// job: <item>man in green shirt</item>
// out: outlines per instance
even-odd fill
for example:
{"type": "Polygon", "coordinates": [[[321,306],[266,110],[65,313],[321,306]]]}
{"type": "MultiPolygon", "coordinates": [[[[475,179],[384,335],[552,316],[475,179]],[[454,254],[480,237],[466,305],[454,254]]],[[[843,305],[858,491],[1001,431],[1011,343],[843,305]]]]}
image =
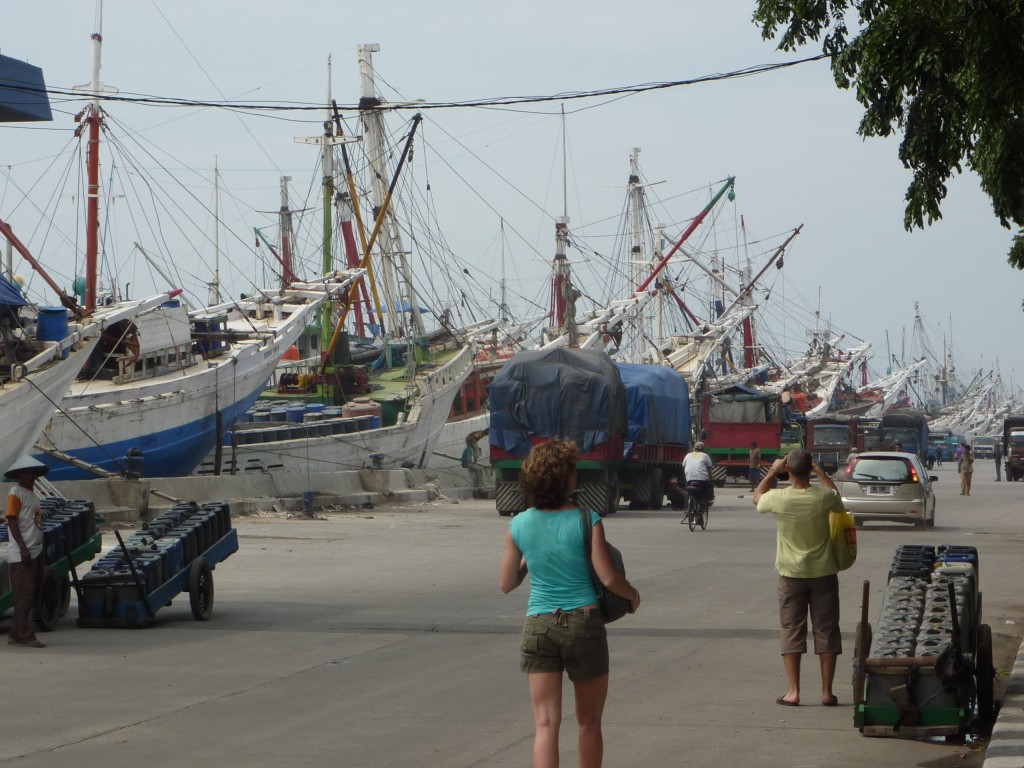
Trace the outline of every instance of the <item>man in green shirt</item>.
{"type": "Polygon", "coordinates": [[[760,513],[774,515],[777,526],[777,551],[775,564],[779,577],[778,589],[782,652],[789,688],[786,694],[776,699],[779,705],[795,706],[800,704],[800,668],[802,656],[807,651],[807,618],[810,613],[813,632],[815,653],[819,656],[822,681],[822,705],[835,706],[839,703],[832,690],[837,658],[842,651],[839,621],[838,569],[831,549],[829,515],[830,511],[843,511],[842,499],[833,481],[813,460],[805,449],[793,449],[785,459],[776,460],[755,491],[753,501],[760,513]],[[789,488],[772,489],[779,477],[788,471],[791,483],[789,488]],[[817,475],[820,486],[810,486],[811,474],[817,475]]]}

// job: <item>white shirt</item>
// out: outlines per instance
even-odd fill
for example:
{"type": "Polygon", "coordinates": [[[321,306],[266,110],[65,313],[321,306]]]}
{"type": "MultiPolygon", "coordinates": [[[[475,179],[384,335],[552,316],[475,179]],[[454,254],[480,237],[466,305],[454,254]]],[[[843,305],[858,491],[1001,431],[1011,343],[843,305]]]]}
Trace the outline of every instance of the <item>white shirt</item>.
{"type": "MultiPolygon", "coordinates": [[[[8,511],[12,510],[12,496],[17,498],[16,506],[18,510],[17,523],[23,539],[33,558],[37,557],[41,553],[43,542],[43,533],[41,528],[36,525],[36,511],[42,512],[38,499],[34,492],[16,484],[10,491],[8,502],[8,511]]],[[[12,534],[8,533],[8,557],[10,562],[21,563],[20,547],[12,534]]],[[[6,521],[10,524],[9,516],[6,521]]]]}
{"type": "Polygon", "coordinates": [[[686,481],[698,480],[710,481],[710,471],[713,465],[711,458],[707,453],[693,451],[687,454],[684,459],[683,464],[683,469],[686,481]]]}

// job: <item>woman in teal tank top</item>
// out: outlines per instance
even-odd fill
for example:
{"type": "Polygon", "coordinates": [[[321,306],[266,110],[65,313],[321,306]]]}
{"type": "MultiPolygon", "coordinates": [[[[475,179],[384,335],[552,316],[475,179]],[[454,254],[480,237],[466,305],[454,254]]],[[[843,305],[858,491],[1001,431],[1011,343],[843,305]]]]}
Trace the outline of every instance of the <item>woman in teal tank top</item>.
{"type": "MultiPolygon", "coordinates": [[[[535,723],[534,768],[558,765],[558,744],[564,671],[573,683],[579,732],[578,754],[580,768],[600,768],[603,757],[602,716],[608,689],[608,641],[586,557],[583,514],[570,497],[576,485],[577,448],[573,442],[554,440],[535,445],[523,465],[520,483],[528,503],[534,505],[511,520],[499,573],[500,587],[506,595],[521,584],[529,572],[531,588],[521,645],[521,669],[528,674],[535,723]]],[[[613,568],[600,515],[587,509],[591,519],[591,545],[593,568],[605,587],[630,601],[632,614],[640,606],[640,593],[613,568]]]]}

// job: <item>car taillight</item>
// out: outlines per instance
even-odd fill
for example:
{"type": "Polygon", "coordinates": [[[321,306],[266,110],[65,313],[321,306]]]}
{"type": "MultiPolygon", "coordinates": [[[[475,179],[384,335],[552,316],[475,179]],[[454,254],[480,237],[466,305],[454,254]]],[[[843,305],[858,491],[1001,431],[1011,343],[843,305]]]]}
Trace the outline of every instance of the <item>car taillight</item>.
{"type": "Polygon", "coordinates": [[[852,475],[853,469],[856,463],[856,461],[848,463],[844,477],[844,481],[850,480],[852,475]]]}
{"type": "Polygon", "coordinates": [[[910,467],[910,477],[912,483],[919,483],[919,478],[915,468],[912,464],[910,467]]]}

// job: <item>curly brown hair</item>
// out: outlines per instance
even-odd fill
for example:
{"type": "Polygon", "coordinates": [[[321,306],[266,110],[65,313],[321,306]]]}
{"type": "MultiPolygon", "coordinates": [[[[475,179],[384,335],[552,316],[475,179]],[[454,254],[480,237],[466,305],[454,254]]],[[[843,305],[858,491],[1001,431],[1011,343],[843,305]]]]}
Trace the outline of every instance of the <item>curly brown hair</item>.
{"type": "Polygon", "coordinates": [[[540,509],[555,509],[565,504],[574,489],[569,486],[570,478],[580,454],[574,442],[557,439],[553,439],[533,446],[528,457],[523,464],[519,483],[528,504],[540,509]]]}

